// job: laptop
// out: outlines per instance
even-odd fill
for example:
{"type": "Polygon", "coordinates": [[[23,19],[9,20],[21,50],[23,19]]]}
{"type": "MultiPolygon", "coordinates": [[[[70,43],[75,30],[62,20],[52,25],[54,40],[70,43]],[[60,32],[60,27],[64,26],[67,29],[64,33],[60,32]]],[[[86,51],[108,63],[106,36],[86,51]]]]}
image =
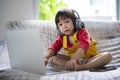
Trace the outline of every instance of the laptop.
{"type": "Polygon", "coordinates": [[[60,70],[62,69],[57,70],[53,69],[47,69],[44,63],[44,54],[43,47],[40,46],[44,46],[43,44],[43,40],[40,36],[39,29],[27,29],[25,30],[21,30],[7,31],[6,34],[7,45],[8,49],[9,57],[11,68],[20,70],[32,73],[40,74],[41,75],[51,74],[55,74],[66,72],[70,72],[68,71],[64,71],[64,70],[61,72],[60,70]]]}

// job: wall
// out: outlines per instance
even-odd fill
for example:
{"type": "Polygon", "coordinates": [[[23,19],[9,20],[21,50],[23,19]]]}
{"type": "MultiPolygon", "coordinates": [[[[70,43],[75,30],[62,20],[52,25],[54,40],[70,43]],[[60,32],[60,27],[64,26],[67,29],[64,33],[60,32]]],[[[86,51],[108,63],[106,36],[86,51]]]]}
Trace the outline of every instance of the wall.
{"type": "Polygon", "coordinates": [[[38,16],[38,10],[34,8],[37,8],[39,6],[35,4],[39,1],[37,0],[0,0],[0,27],[2,27],[6,24],[5,23],[11,20],[34,20],[39,18],[37,18],[38,16]]]}

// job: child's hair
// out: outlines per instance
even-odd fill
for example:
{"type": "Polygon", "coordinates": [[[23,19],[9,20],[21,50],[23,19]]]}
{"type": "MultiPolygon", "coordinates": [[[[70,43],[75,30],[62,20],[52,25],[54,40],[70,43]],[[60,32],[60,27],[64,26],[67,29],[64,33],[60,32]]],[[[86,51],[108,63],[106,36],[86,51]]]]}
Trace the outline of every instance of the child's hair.
{"type": "Polygon", "coordinates": [[[78,12],[72,9],[62,9],[58,11],[55,18],[55,22],[57,27],[57,31],[60,36],[64,36],[63,35],[58,28],[58,24],[60,20],[60,18],[63,19],[70,18],[72,21],[74,25],[74,31],[77,31],[79,29],[84,28],[84,25],[80,18],[78,13],[76,13],[78,12]]]}

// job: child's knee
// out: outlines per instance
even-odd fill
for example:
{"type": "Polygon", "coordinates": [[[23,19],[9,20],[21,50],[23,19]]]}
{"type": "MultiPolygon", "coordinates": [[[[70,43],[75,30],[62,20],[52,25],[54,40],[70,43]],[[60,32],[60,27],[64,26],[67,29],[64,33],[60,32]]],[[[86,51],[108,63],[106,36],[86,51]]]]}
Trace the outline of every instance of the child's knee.
{"type": "Polygon", "coordinates": [[[112,54],[110,52],[106,52],[102,54],[104,55],[104,56],[108,58],[112,58],[112,54]]]}
{"type": "Polygon", "coordinates": [[[101,56],[104,56],[109,63],[112,59],[112,54],[109,52],[105,52],[101,54],[103,55],[101,56]]]}

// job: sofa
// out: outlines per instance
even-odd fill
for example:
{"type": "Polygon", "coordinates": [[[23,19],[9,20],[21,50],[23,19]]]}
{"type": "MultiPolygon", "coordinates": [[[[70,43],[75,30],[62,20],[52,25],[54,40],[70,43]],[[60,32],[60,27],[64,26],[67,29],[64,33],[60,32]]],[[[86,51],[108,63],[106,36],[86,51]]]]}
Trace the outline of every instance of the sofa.
{"type": "MultiPolygon", "coordinates": [[[[24,20],[22,21],[11,21],[7,22],[4,26],[4,28],[0,29],[0,70],[0,80],[120,80],[120,22],[118,21],[83,21],[90,34],[98,43],[97,47],[98,51],[103,52],[108,51],[112,54],[113,58],[111,62],[107,65],[110,66],[116,66],[117,68],[118,69],[114,70],[99,72],[90,72],[89,70],[77,71],[66,73],[59,74],[53,75],[40,75],[32,73],[22,71],[14,69],[11,68],[10,64],[9,57],[5,35],[6,31],[18,30],[31,29],[31,28],[35,29],[39,29],[40,33],[40,37],[44,40],[43,41],[44,46],[41,46],[44,51],[45,52],[48,48],[58,36],[58,35],[56,32],[56,26],[54,22],[55,21],[46,21],[28,20],[24,20]]],[[[60,52],[64,52],[64,48],[63,50],[62,48],[60,52]]]]}

